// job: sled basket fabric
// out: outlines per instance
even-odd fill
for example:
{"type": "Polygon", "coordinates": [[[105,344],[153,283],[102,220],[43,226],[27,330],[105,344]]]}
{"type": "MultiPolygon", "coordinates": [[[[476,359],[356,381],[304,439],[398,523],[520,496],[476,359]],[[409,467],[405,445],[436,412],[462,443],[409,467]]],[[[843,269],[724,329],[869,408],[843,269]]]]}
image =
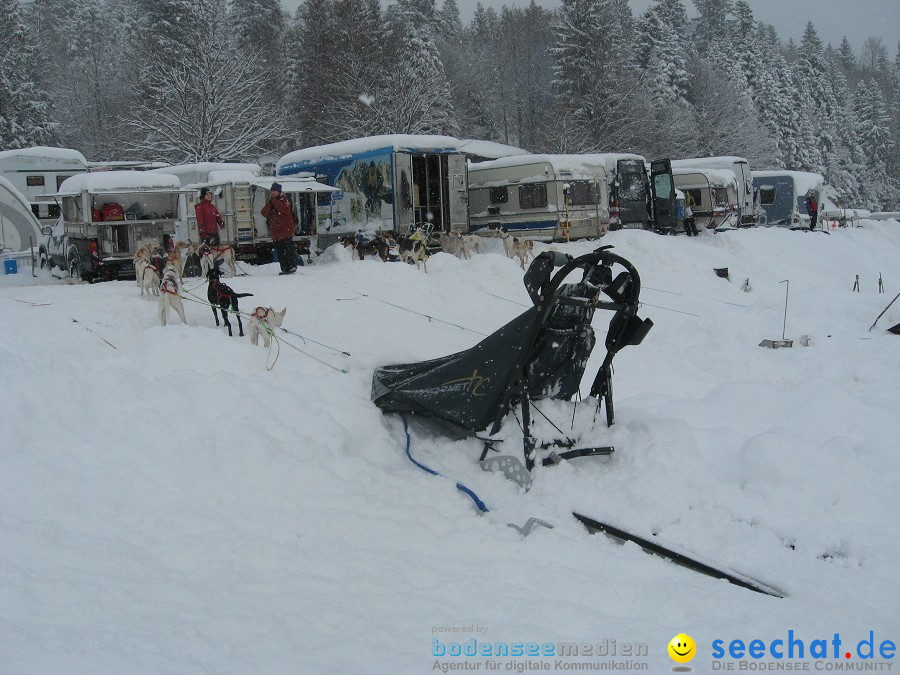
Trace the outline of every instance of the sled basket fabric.
{"type": "Polygon", "coordinates": [[[610,376],[612,356],[625,345],[640,343],[653,323],[636,317],[640,284],[638,273],[628,261],[604,249],[576,258],[552,251],[538,256],[525,274],[524,283],[535,305],[468,350],[425,362],[384,366],[376,370],[373,378],[372,401],[385,412],[432,416],[474,432],[484,430],[493,422],[492,435],[499,429],[499,420],[519,401],[547,398],[569,400],[578,393],[586,365],[596,341],[591,322],[596,308],[614,310],[606,342],[607,354],[592,390],[593,395],[602,388],[598,383],[610,376]],[[579,283],[563,283],[569,273],[577,269],[584,273],[579,283]],[[611,270],[613,263],[627,268],[613,280],[611,270]],[[554,267],[562,268],[554,275],[554,267]]]}
{"type": "Polygon", "coordinates": [[[532,308],[527,311],[470,349],[448,356],[420,363],[391,365],[376,370],[373,382],[373,400],[384,412],[413,413],[434,416],[459,425],[473,432],[486,428],[493,420],[508,387],[517,362],[528,346],[520,338],[537,319],[538,308],[532,308]]]}

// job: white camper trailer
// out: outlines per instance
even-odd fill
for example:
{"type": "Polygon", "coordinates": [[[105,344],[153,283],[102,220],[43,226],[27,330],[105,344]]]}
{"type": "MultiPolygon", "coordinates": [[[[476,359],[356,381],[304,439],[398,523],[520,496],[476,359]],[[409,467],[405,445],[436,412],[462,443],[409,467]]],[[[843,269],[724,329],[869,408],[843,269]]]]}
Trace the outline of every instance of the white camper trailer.
{"type": "Polygon", "coordinates": [[[0,250],[17,252],[25,250],[32,246],[37,246],[41,238],[41,227],[40,223],[32,211],[29,202],[11,182],[0,176],[0,250]]]}
{"type": "Polygon", "coordinates": [[[199,241],[194,206],[199,198],[198,190],[205,187],[211,189],[213,200],[226,225],[219,239],[233,246],[238,259],[256,263],[271,262],[273,245],[265,218],[260,213],[269,196],[271,186],[275,181],[281,184],[293,207],[295,218],[295,237],[300,253],[310,249],[320,228],[325,229],[331,221],[331,194],[338,190],[315,180],[313,174],[299,174],[282,178],[262,177],[258,164],[220,164],[205,163],[172,167],[173,171],[182,178],[182,187],[191,191],[184,205],[183,224],[179,228],[179,240],[199,241]]]}
{"type": "Polygon", "coordinates": [[[506,228],[510,233],[536,240],[553,241],[604,236],[610,225],[608,181],[604,162],[589,155],[519,155],[469,165],[469,214],[471,230],[506,228]]]}
{"type": "Polygon", "coordinates": [[[56,193],[41,196],[42,200],[53,202],[60,208],[61,215],[54,226],[43,226],[44,238],[39,248],[40,267],[59,268],[72,277],[92,281],[134,277],[133,256],[141,242],[151,239],[161,246],[168,247],[175,233],[180,198],[184,193],[176,176],[143,171],[109,171],[76,175],[64,181],[56,193]]]}
{"type": "Polygon", "coordinates": [[[754,198],[753,176],[748,161],[741,157],[728,156],[710,157],[672,160],[672,169],[723,169],[732,171],[736,177],[736,200],[734,208],[739,226],[753,226],[756,222],[754,198]]]}
{"type": "Polygon", "coordinates": [[[738,225],[737,214],[733,207],[737,202],[737,178],[732,170],[724,169],[706,169],[672,168],[675,186],[683,192],[690,195],[693,201],[692,209],[696,227],[711,229],[726,227],[734,227],[738,225]]]}
{"type": "Polygon", "coordinates": [[[38,202],[38,196],[56,191],[68,177],[88,171],[89,165],[83,154],[75,150],[53,147],[38,146],[36,147],[0,152],[0,175],[8,180],[26,198],[34,215],[46,224],[54,222],[60,214],[56,203],[38,202]]]}

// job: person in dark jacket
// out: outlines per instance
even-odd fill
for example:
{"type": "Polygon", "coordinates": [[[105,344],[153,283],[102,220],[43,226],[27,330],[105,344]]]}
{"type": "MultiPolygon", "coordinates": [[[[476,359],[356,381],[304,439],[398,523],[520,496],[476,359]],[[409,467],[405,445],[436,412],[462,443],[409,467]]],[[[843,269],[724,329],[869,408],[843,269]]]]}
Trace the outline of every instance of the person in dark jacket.
{"type": "Polygon", "coordinates": [[[289,274],[295,272],[297,267],[297,257],[293,240],[295,225],[290,199],[282,192],[282,186],[278,183],[273,183],[270,192],[270,197],[260,212],[266,218],[281,268],[283,274],[289,274]]]}
{"type": "Polygon", "coordinates": [[[215,205],[212,203],[213,195],[208,187],[203,187],[200,191],[200,201],[194,206],[200,241],[209,245],[216,245],[220,244],[219,230],[224,227],[224,221],[215,205]]]}
{"type": "Polygon", "coordinates": [[[817,225],[818,209],[818,204],[815,192],[811,189],[807,195],[806,201],[807,211],[810,217],[810,230],[815,230],[817,225]]]}

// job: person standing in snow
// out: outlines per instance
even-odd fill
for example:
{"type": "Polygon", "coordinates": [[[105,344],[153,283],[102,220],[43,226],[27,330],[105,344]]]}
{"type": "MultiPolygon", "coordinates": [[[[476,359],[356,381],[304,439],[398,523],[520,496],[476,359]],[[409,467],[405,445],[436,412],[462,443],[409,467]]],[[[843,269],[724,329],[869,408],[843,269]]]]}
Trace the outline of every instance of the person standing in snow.
{"type": "Polygon", "coordinates": [[[211,191],[207,186],[200,189],[200,201],[194,206],[200,242],[210,245],[216,245],[220,244],[219,230],[224,227],[224,221],[213,202],[212,204],[213,195],[211,191]]]}
{"type": "Polygon", "coordinates": [[[816,229],[818,213],[818,203],[816,199],[816,195],[814,190],[809,190],[806,201],[807,211],[810,217],[810,226],[809,228],[811,231],[816,229]]]}
{"type": "Polygon", "coordinates": [[[271,186],[269,199],[261,210],[262,215],[266,218],[281,268],[283,274],[290,274],[296,271],[297,265],[297,257],[293,239],[295,228],[295,223],[289,198],[283,193],[281,185],[276,182],[271,186]]]}
{"type": "Polygon", "coordinates": [[[693,213],[693,207],[695,203],[694,199],[690,191],[686,191],[684,227],[685,231],[688,236],[699,236],[695,223],[695,219],[693,213]]]}

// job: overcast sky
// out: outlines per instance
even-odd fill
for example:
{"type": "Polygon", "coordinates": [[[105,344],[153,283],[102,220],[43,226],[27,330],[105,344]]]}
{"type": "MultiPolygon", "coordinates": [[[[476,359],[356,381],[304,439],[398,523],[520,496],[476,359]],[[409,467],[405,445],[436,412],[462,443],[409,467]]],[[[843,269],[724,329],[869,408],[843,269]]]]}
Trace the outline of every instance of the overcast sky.
{"type": "MultiPolygon", "coordinates": [[[[775,26],[782,40],[792,37],[799,43],[808,20],[812,20],[823,42],[837,46],[845,34],[857,53],[867,37],[874,36],[881,38],[887,47],[890,59],[895,57],[900,34],[900,0],[748,0],[756,19],[775,26]]],[[[478,0],[457,0],[464,23],[468,23],[478,0]]],[[[515,6],[527,6],[531,0],[481,0],[483,5],[492,6],[498,9],[504,5],[515,6]]],[[[636,15],[641,13],[650,5],[650,0],[629,0],[636,15]]],[[[285,7],[293,14],[300,0],[282,0],[285,7]]],[[[556,7],[560,4],[559,0],[537,0],[538,4],[548,7],[556,7]]],[[[693,13],[693,1],[683,0],[690,14],[693,13]]],[[[439,8],[443,0],[436,0],[439,8]]]]}

